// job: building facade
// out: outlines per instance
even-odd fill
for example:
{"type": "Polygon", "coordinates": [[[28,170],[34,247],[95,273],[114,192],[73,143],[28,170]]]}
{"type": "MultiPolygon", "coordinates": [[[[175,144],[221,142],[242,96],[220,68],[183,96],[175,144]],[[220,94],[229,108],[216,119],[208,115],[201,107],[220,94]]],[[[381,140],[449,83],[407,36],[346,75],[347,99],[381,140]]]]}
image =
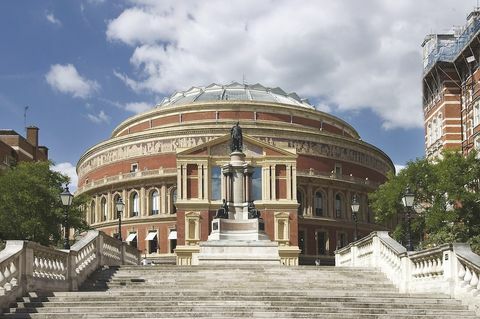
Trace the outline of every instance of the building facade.
{"type": "Polygon", "coordinates": [[[48,148],[44,146],[39,146],[39,141],[38,128],[34,126],[30,126],[26,128],[27,133],[27,137],[25,138],[13,130],[7,129],[0,129],[0,169],[4,169],[13,166],[17,163],[23,161],[37,161],[48,160],[48,148]]]}
{"type": "Polygon", "coordinates": [[[424,66],[423,73],[423,105],[425,132],[425,147],[427,157],[433,158],[439,156],[442,149],[454,149],[461,150],[465,155],[474,149],[480,151],[480,87],[479,83],[480,77],[479,67],[480,55],[480,11],[476,10],[468,14],[466,26],[455,28],[450,34],[431,34],[426,37],[422,45],[424,66]]]}
{"type": "Polygon", "coordinates": [[[113,236],[119,231],[115,202],[121,197],[126,204],[123,214],[122,237],[152,257],[195,251],[200,241],[205,241],[210,233],[210,223],[225,196],[225,179],[220,168],[229,161],[229,147],[230,129],[238,121],[243,129],[245,158],[254,168],[250,178],[252,200],[261,212],[267,234],[288,252],[300,251],[300,263],[313,263],[318,258],[324,263],[333,262],[333,251],[353,240],[354,225],[350,208],[353,195],[359,199],[358,227],[359,237],[385,227],[376,225],[368,204],[367,195],[385,181],[387,173],[394,170],[393,164],[388,156],[377,148],[361,140],[355,129],[341,119],[315,109],[307,100],[303,100],[294,93],[288,94],[279,88],[268,88],[259,84],[251,85],[234,83],[227,85],[212,84],[206,87],[195,87],[183,92],[177,92],[151,110],[127,119],[113,131],[111,138],[94,146],[85,152],[77,164],[79,180],[77,194],[87,193],[93,197],[87,210],[87,220],[92,226],[113,236]]]}

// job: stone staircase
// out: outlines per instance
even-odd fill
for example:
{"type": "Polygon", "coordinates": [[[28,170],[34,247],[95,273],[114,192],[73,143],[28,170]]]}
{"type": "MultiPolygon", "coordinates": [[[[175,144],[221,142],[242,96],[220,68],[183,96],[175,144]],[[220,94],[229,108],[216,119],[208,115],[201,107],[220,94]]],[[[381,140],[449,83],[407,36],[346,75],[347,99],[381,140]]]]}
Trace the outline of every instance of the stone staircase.
{"type": "Polygon", "coordinates": [[[193,266],[187,267],[163,265],[159,266],[128,266],[104,268],[98,271],[85,282],[79,292],[33,293],[18,299],[11,309],[6,309],[0,318],[174,318],[333,318],[479,318],[459,301],[440,295],[429,294],[407,295],[398,293],[394,286],[378,271],[370,269],[302,266],[298,267],[264,266],[221,266],[213,267],[193,266]]]}

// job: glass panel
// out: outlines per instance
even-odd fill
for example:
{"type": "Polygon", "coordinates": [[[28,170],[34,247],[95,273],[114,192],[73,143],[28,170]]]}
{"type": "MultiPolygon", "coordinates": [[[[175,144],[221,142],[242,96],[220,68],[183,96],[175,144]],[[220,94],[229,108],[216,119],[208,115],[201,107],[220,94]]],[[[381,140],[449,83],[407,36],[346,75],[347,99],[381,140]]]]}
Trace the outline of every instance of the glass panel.
{"type": "Polygon", "coordinates": [[[221,167],[219,166],[213,166],[212,168],[212,172],[211,181],[212,189],[211,200],[220,200],[221,198],[221,167]]]}
{"type": "Polygon", "coordinates": [[[326,234],[323,232],[317,232],[317,253],[320,255],[325,255],[326,249],[325,250],[326,234]]]}
{"type": "Polygon", "coordinates": [[[252,191],[251,195],[253,201],[258,200],[262,200],[262,171],[261,167],[254,167],[253,173],[252,176],[252,191]]]}
{"type": "Polygon", "coordinates": [[[159,213],[159,194],[157,191],[153,191],[151,194],[151,214],[154,215],[155,215],[159,213]]]}
{"type": "Polygon", "coordinates": [[[316,216],[322,216],[323,214],[323,197],[322,193],[318,192],[316,192],[315,197],[315,212],[316,216]]]}

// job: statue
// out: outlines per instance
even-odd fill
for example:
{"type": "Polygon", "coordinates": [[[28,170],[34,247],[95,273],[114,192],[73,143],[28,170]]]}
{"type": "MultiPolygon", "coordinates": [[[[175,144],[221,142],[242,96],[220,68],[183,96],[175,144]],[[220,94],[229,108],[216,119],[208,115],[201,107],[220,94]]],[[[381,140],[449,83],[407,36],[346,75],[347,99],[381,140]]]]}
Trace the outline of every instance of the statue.
{"type": "Polygon", "coordinates": [[[248,218],[251,219],[261,219],[260,211],[257,209],[256,208],[253,202],[254,201],[250,201],[248,205],[248,218]]]}
{"type": "Polygon", "coordinates": [[[221,218],[228,219],[228,206],[225,199],[223,199],[223,203],[221,207],[221,208],[218,209],[214,218],[221,218]]]}
{"type": "Polygon", "coordinates": [[[231,152],[233,152],[237,151],[242,152],[243,146],[243,141],[242,130],[240,126],[239,127],[239,122],[237,121],[236,125],[231,128],[231,142],[230,146],[231,152]]]}

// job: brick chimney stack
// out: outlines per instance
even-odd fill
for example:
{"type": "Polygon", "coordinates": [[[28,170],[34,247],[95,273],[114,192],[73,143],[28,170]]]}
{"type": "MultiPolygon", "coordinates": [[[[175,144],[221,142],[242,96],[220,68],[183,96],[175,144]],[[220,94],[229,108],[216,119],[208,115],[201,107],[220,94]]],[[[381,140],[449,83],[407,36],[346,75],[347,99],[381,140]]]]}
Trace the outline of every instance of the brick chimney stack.
{"type": "Polygon", "coordinates": [[[28,127],[27,128],[27,140],[30,144],[36,148],[38,147],[38,132],[39,128],[34,126],[30,126],[28,127]]]}

